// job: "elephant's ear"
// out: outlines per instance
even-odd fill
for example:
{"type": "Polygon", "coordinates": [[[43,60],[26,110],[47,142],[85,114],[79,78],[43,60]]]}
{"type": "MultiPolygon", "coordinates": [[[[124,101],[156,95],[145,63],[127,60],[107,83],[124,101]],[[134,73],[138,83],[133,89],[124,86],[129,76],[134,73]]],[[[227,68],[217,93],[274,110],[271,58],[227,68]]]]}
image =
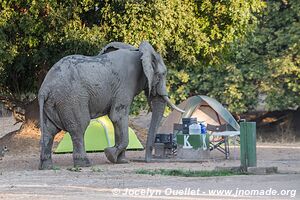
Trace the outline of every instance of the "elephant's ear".
{"type": "Polygon", "coordinates": [[[119,42],[112,42],[108,44],[99,52],[98,56],[99,55],[100,55],[108,53],[112,51],[115,51],[121,49],[127,49],[132,51],[136,51],[139,49],[131,45],[125,43],[119,42]]]}
{"type": "Polygon", "coordinates": [[[142,54],[141,58],[142,62],[143,69],[144,73],[147,78],[148,82],[149,96],[151,93],[152,85],[155,71],[154,70],[156,66],[155,65],[155,55],[156,53],[154,49],[147,41],[142,41],[139,47],[139,50],[142,54]]]}

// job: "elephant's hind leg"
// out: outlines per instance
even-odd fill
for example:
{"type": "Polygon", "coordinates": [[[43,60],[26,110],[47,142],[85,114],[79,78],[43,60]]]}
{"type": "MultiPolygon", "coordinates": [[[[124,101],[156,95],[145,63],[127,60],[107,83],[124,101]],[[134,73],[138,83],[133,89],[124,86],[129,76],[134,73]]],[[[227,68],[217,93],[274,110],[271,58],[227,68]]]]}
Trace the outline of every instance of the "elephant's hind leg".
{"type": "Polygon", "coordinates": [[[89,115],[88,109],[82,105],[78,103],[77,106],[75,106],[71,108],[65,109],[64,108],[64,112],[59,113],[61,119],[63,119],[63,124],[66,130],[70,133],[73,145],[73,158],[74,166],[79,167],[86,167],[91,166],[91,164],[88,158],[85,150],[84,139],[84,134],[90,120],[89,115]],[[74,107],[77,109],[75,111],[74,107]]]}
{"type": "Polygon", "coordinates": [[[84,130],[83,132],[79,131],[79,134],[75,133],[74,132],[71,136],[73,144],[73,156],[74,166],[77,167],[87,167],[91,166],[91,162],[89,160],[85,151],[84,142],[84,130]]]}
{"type": "Polygon", "coordinates": [[[53,168],[52,159],[52,149],[54,137],[60,130],[45,116],[44,117],[44,125],[41,124],[40,126],[44,128],[43,129],[40,142],[41,149],[40,160],[39,169],[51,169],[53,168]]]}

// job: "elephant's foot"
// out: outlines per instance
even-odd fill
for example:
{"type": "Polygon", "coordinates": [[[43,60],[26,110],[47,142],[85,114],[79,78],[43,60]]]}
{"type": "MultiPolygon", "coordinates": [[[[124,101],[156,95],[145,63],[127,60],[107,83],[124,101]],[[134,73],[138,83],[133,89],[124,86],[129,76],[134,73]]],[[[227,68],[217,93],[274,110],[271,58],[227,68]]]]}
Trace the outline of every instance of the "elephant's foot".
{"type": "Polygon", "coordinates": [[[45,160],[40,160],[39,169],[40,170],[48,170],[53,169],[53,166],[52,159],[49,159],[45,160]]]}
{"type": "Polygon", "coordinates": [[[127,158],[125,158],[119,159],[118,157],[117,164],[126,164],[130,162],[127,158]]]}
{"type": "Polygon", "coordinates": [[[77,156],[73,158],[74,163],[74,167],[90,167],[91,165],[91,163],[87,157],[88,156],[77,156]]]}
{"type": "Polygon", "coordinates": [[[117,163],[120,164],[124,164],[129,163],[129,161],[125,156],[125,151],[122,151],[118,157],[117,159],[117,163]]]}
{"type": "Polygon", "coordinates": [[[106,156],[109,161],[113,163],[117,163],[118,157],[118,149],[115,147],[107,147],[109,148],[105,148],[104,151],[106,156]]]}

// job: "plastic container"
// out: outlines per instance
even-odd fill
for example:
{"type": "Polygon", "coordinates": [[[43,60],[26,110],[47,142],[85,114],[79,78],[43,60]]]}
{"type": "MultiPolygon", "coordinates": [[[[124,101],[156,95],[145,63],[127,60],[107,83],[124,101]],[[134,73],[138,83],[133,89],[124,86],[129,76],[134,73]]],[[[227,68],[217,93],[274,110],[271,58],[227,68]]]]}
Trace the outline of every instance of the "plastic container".
{"type": "Polygon", "coordinates": [[[197,122],[197,118],[182,118],[182,122],[183,126],[182,130],[183,134],[189,134],[189,126],[192,124],[197,122]]]}
{"type": "Polygon", "coordinates": [[[201,127],[201,134],[206,134],[207,132],[207,128],[206,130],[207,124],[206,122],[202,122],[200,123],[201,127]]]}
{"type": "Polygon", "coordinates": [[[192,124],[189,126],[189,134],[201,134],[201,125],[198,123],[196,122],[192,124]]]}

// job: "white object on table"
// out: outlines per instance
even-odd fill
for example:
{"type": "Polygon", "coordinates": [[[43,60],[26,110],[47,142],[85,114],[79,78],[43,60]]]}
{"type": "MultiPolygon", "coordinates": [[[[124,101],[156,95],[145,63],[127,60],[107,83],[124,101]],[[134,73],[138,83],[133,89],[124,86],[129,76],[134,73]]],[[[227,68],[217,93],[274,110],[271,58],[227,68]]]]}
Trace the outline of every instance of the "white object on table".
{"type": "Polygon", "coordinates": [[[225,136],[232,137],[240,135],[240,131],[224,131],[220,132],[214,132],[213,131],[212,136],[225,136]]]}

